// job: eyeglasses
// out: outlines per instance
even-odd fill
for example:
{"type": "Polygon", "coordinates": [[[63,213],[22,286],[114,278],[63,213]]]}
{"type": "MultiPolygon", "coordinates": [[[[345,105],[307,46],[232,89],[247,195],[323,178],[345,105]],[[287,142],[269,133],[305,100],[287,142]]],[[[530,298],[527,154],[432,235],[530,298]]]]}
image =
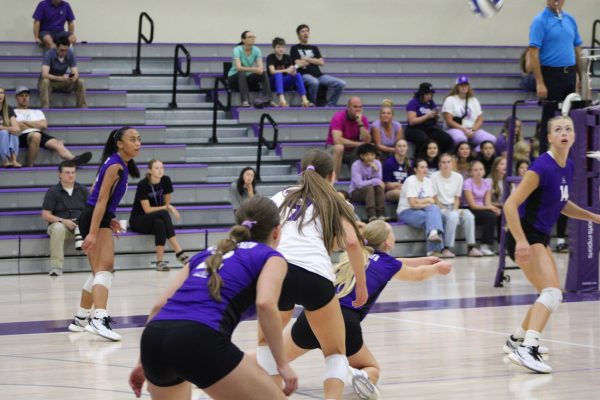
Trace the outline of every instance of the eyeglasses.
{"type": "Polygon", "coordinates": [[[246,36],[245,39],[254,39],[257,37],[255,36],[246,36]]]}

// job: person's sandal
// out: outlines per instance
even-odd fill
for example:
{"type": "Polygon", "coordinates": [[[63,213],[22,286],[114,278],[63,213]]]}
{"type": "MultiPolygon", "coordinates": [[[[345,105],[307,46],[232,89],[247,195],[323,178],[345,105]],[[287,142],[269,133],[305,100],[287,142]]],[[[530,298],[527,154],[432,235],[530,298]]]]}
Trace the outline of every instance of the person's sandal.
{"type": "Polygon", "coordinates": [[[287,101],[283,101],[279,103],[278,106],[281,107],[289,107],[289,105],[287,101]]]}
{"type": "Polygon", "coordinates": [[[170,267],[168,266],[167,262],[163,261],[158,261],[156,264],[156,270],[159,271],[170,271],[170,267]]]}
{"type": "Polygon", "coordinates": [[[189,260],[189,256],[183,251],[178,252],[176,255],[177,260],[183,264],[184,266],[189,260]]]}
{"type": "Polygon", "coordinates": [[[302,103],[302,107],[313,107],[315,106],[312,102],[308,101],[302,103]]]}

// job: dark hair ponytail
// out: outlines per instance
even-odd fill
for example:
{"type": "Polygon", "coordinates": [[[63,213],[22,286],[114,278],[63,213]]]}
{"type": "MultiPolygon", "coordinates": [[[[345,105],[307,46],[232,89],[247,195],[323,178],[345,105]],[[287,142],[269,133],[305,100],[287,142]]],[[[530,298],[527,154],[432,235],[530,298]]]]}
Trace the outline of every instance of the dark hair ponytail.
{"type": "MultiPolygon", "coordinates": [[[[104,147],[102,155],[100,161],[100,168],[109,157],[110,156],[118,151],[117,141],[120,141],[125,133],[129,130],[134,129],[133,127],[129,126],[125,126],[114,130],[110,133],[106,143],[104,147]]],[[[135,178],[139,178],[140,174],[139,170],[134,160],[130,159],[127,164],[129,175],[135,178]]]]}
{"type": "Polygon", "coordinates": [[[267,197],[256,196],[248,200],[244,201],[236,213],[236,224],[230,230],[227,238],[219,241],[212,255],[206,259],[207,272],[209,276],[208,285],[210,296],[218,301],[222,301],[220,292],[223,282],[221,277],[218,272],[223,263],[223,256],[229,252],[236,249],[239,243],[250,240],[258,242],[266,242],[269,238],[273,229],[280,224],[279,213],[276,205],[267,197]]]}

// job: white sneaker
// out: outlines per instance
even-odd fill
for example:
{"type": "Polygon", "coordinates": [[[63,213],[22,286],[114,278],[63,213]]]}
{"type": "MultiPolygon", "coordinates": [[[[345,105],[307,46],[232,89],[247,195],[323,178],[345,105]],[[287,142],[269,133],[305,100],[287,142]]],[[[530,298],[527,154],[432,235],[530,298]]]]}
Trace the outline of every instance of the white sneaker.
{"type": "Polygon", "coordinates": [[[369,380],[368,375],[364,371],[360,370],[350,367],[348,367],[349,371],[349,382],[352,386],[355,393],[361,400],[376,400],[381,399],[379,391],[375,385],[369,380]]]}
{"type": "Polygon", "coordinates": [[[442,240],[438,233],[439,232],[435,229],[431,230],[427,238],[428,241],[434,243],[440,243],[442,240]]]}
{"type": "MultiPolygon", "coordinates": [[[[521,345],[522,345],[524,340],[523,338],[514,340],[512,334],[507,340],[503,347],[503,349],[504,353],[509,354],[510,354],[521,345]]],[[[543,354],[541,355],[549,354],[549,350],[547,347],[543,346],[538,346],[538,353],[543,354]]]]}
{"type": "Polygon", "coordinates": [[[106,339],[113,341],[121,341],[121,336],[112,330],[109,323],[114,322],[109,316],[102,318],[94,318],[90,319],[89,324],[84,328],[89,332],[100,336],[106,339]]]}
{"type": "Polygon", "coordinates": [[[73,320],[71,322],[68,327],[69,330],[73,332],[82,332],[86,331],[86,327],[88,324],[88,318],[81,318],[77,316],[74,316],[73,320]]]}
{"type": "Polygon", "coordinates": [[[48,275],[51,277],[58,277],[63,275],[63,270],[60,268],[53,268],[49,271],[48,275]]]}
{"type": "Polygon", "coordinates": [[[484,256],[493,256],[496,254],[486,245],[481,245],[480,247],[480,251],[483,255],[484,256]]]}
{"type": "Polygon", "coordinates": [[[552,367],[545,363],[545,362],[538,351],[538,346],[530,346],[526,347],[521,345],[516,349],[512,353],[508,355],[509,360],[515,364],[526,368],[532,371],[539,373],[552,373],[552,367]]]}

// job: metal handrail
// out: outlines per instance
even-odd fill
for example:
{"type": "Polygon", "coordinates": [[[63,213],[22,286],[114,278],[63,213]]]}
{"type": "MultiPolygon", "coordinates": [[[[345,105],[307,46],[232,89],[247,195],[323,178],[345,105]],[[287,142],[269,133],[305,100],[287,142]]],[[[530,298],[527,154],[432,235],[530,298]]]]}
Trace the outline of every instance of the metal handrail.
{"type": "Polygon", "coordinates": [[[143,39],[145,43],[152,43],[154,35],[154,23],[152,19],[146,12],[142,12],[139,17],[138,30],[137,47],[136,68],[131,72],[135,75],[140,75],[141,73],[140,67],[141,55],[141,40],[143,39]],[[150,38],[147,38],[142,32],[143,18],[146,18],[150,24],[150,38]]]}
{"type": "Polygon", "coordinates": [[[177,92],[177,76],[188,77],[190,74],[191,62],[191,58],[190,54],[186,48],[183,44],[177,44],[175,48],[174,59],[173,75],[172,94],[172,100],[169,104],[169,108],[177,108],[176,96],[177,92]],[[181,66],[179,62],[179,49],[185,54],[186,60],[186,72],[182,71],[181,66]]]}
{"type": "MultiPolygon", "coordinates": [[[[595,20],[593,24],[592,31],[591,47],[592,51],[592,55],[594,55],[594,51],[593,50],[598,47],[600,47],[600,37],[596,39],[597,28],[600,24],[600,20],[595,20]]],[[[595,63],[599,63],[600,61],[600,60],[592,60],[594,59],[590,60],[590,64],[589,71],[591,71],[590,76],[594,77],[598,77],[599,75],[595,73],[595,63]]]]}
{"type": "Polygon", "coordinates": [[[230,89],[226,79],[223,77],[216,77],[212,93],[213,103],[213,112],[212,131],[212,135],[208,143],[214,144],[218,143],[217,132],[217,112],[219,109],[225,111],[229,111],[231,108],[231,89],[230,89]],[[219,98],[219,85],[221,83],[227,94],[227,101],[226,106],[222,104],[219,98]]]}
{"type": "Polygon", "coordinates": [[[278,144],[278,125],[269,113],[262,113],[260,120],[260,125],[258,137],[257,152],[256,175],[256,180],[260,182],[261,180],[260,174],[262,151],[263,144],[267,149],[271,150],[275,149],[278,144]],[[264,128],[265,120],[268,120],[271,125],[272,125],[274,133],[272,142],[270,143],[264,137],[264,128]]]}

